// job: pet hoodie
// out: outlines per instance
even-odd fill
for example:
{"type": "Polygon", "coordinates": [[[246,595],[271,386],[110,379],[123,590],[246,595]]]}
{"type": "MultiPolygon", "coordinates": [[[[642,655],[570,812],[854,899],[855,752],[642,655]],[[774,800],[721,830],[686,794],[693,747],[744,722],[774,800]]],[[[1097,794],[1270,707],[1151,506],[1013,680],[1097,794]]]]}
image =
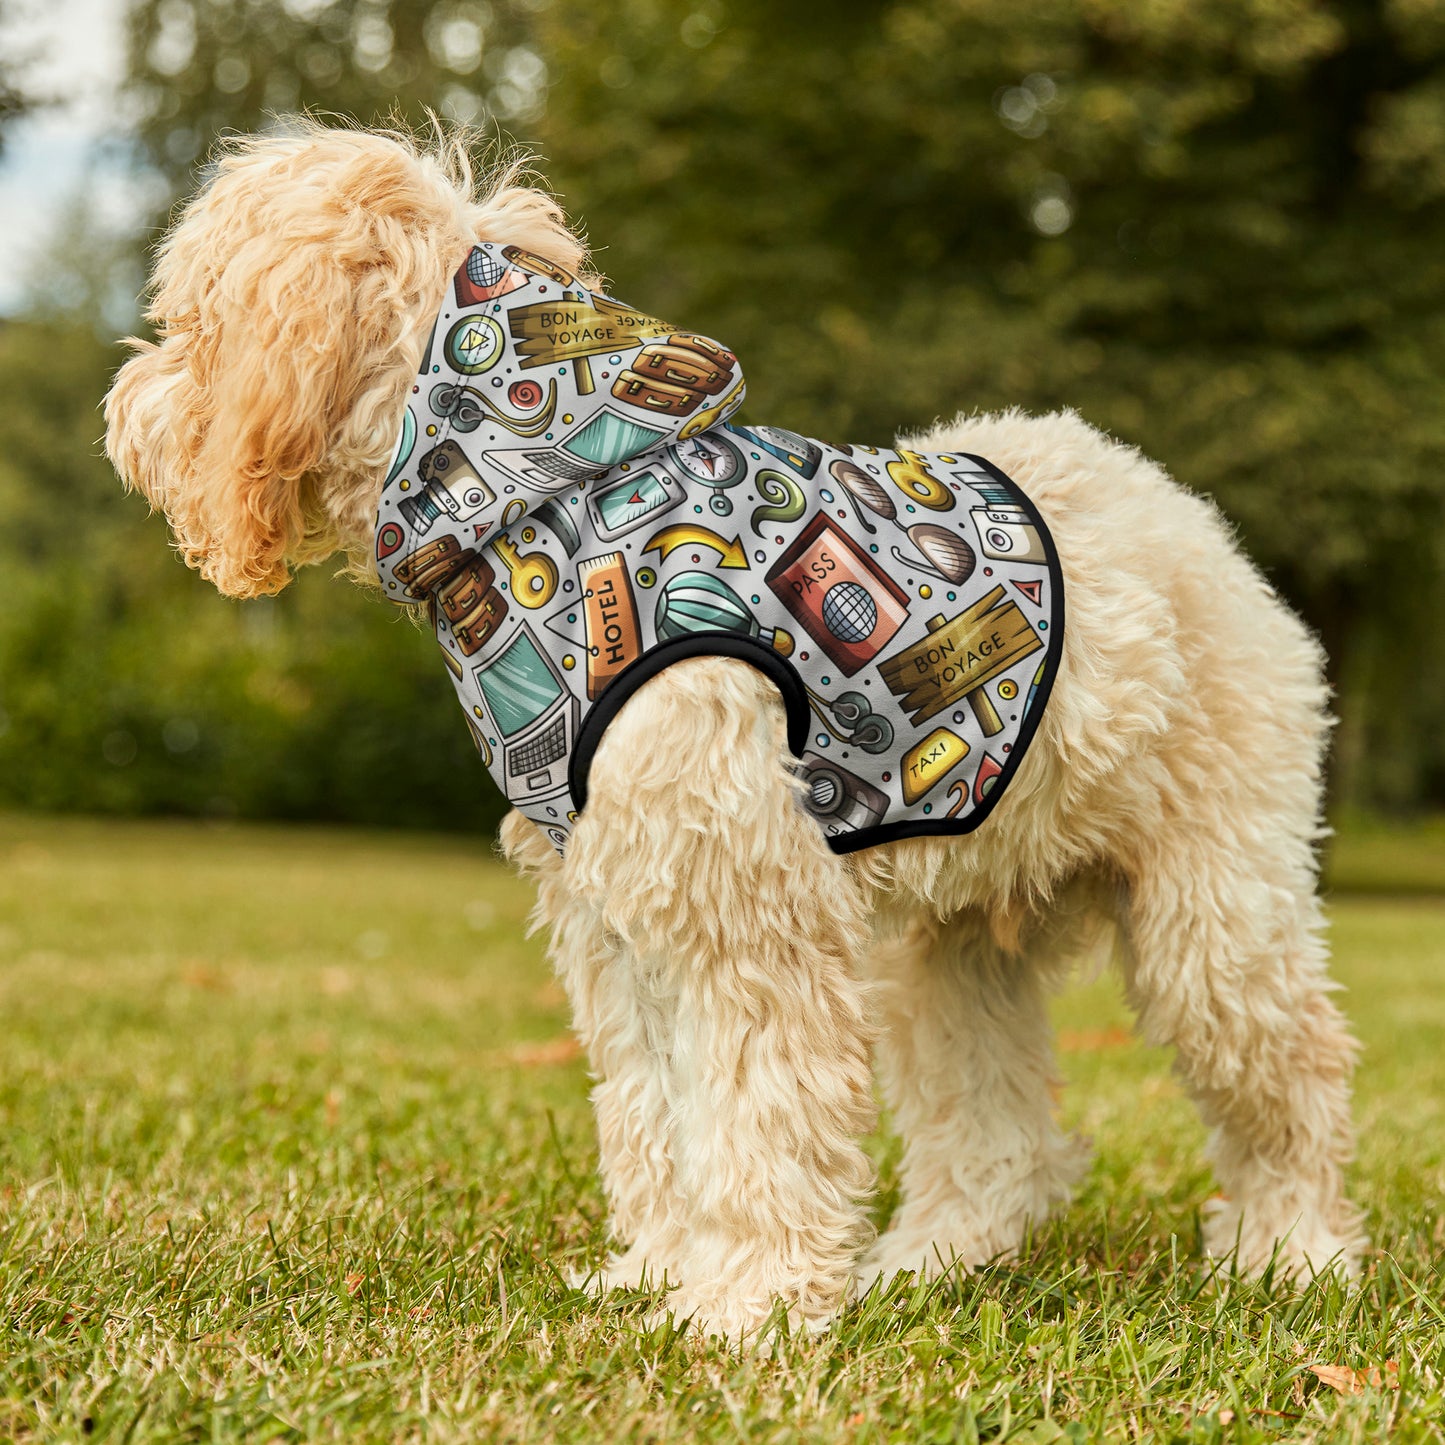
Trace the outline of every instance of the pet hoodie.
{"type": "MultiPolygon", "coordinates": [[[[478,751],[507,800],[540,825],[560,852],[586,803],[589,765],[606,725],[640,684],[681,658],[712,654],[746,660],[778,686],[807,806],[837,853],[909,836],[967,833],[985,820],[1014,775],[1045,708],[1062,645],[1063,600],[1058,562],[1046,527],[1020,489],[983,457],[830,445],[777,428],[732,423],[745,391],[738,359],[722,345],[617,303],[538,255],[490,243],[475,247],[453,279],[424,354],[380,504],[375,550],[381,584],[394,602],[426,605],[478,751]]],[[[657,738],[656,746],[675,750],[684,769],[688,738],[657,738]]]]}

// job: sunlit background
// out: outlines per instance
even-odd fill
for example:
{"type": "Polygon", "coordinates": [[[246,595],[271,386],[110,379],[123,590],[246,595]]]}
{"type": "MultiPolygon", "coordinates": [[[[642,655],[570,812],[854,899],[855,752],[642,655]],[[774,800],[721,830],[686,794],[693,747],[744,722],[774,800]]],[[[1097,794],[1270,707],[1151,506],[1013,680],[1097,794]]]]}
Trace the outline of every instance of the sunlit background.
{"type": "MultiPolygon", "coordinates": [[[[307,106],[369,122],[437,113],[536,152],[538,169],[588,234],[616,295],[725,340],[745,357],[752,389],[745,416],[841,440],[881,441],[959,409],[1072,406],[1218,501],[1268,575],[1325,639],[1340,719],[1330,781],[1335,809],[1407,813],[1445,805],[1445,9],[1429,0],[1040,0],[1025,6],[986,0],[392,0],[0,0],[0,804],[38,809],[348,820],[450,828],[489,826],[500,813],[427,640],[322,567],[273,601],[223,602],[172,557],[161,523],[121,492],[99,450],[99,401],[137,319],[136,289],[169,204],[195,186],[213,138],[307,106]]],[[[1273,679],[1260,676],[1259,710],[1269,710],[1273,679]]]]}

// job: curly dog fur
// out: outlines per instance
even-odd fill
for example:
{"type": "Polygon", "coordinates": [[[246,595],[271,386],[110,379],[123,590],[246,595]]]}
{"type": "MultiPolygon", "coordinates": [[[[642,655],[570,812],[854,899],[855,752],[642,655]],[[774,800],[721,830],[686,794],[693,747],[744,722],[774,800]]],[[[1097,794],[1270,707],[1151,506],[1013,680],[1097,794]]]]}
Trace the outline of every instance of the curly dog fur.
{"type": "MultiPolygon", "coordinates": [[[[761,1329],[780,1298],[798,1325],[822,1327],[863,1281],[1007,1257],[1035,1221],[1067,1199],[1086,1157],[1053,1120],[1047,998],[1073,958],[1116,923],[1127,990],[1147,1040],[1174,1048],[1180,1074],[1212,1130],[1211,1156],[1225,1198],[1208,1218],[1206,1245],[1248,1271],[1354,1269],[1364,1240],[1341,1180],[1351,1149],[1349,1081],[1355,1048],[1332,998],[1315,875],[1327,702],[1317,644],[1237,549],[1217,512],[1140,455],[1065,413],[1033,418],[1014,412],[954,419],[904,445],[988,455],[1024,488],[1045,517],[1062,557],[1071,614],[1053,698],[1017,778],[984,829],[963,838],[915,839],[838,858],[796,802],[778,695],[749,665],[721,659],[680,662],[644,686],[609,729],[592,764],[589,804],[564,859],[516,813],[502,829],[507,855],[537,879],[538,908],[590,1062],[615,1253],[593,1278],[597,1286],[665,1281],[672,1313],[734,1340],[761,1329]],[[876,1240],[865,1212],[873,1175],[860,1141],[874,1125],[873,1055],[904,1143],[901,1208],[876,1240]],[[687,737],[687,764],[647,742],[687,737]]],[[[232,597],[279,591],[295,567],[340,553],[358,580],[371,577],[374,516],[405,396],[448,279],[476,240],[515,242],[586,275],[584,247],[552,201],[510,173],[479,189],[459,144],[311,125],[230,143],[158,252],[151,309],[159,340],[136,343],[107,400],[108,450],[121,476],[167,515],[185,560],[232,597]]]]}

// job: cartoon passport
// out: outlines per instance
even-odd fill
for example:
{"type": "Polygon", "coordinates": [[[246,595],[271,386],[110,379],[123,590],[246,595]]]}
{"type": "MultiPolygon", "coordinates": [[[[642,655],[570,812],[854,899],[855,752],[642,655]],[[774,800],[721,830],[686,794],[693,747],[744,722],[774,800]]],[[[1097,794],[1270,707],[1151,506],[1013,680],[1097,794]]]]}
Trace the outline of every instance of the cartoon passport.
{"type": "Polygon", "coordinates": [[[820,510],[766,574],[766,584],[845,675],[852,676],[875,657],[899,630],[908,614],[909,597],[879,569],[869,556],[820,510]]]}

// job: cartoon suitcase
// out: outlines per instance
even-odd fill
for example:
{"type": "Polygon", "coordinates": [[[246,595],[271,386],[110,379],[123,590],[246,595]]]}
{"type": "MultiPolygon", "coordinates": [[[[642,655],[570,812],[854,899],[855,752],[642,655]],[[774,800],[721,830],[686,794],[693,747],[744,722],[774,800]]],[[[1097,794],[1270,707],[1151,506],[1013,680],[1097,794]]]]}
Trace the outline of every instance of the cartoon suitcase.
{"type": "Polygon", "coordinates": [[[652,342],[643,348],[613,384],[612,394],[617,398],[647,410],[673,416],[689,416],[705,398],[718,395],[733,381],[736,356],[708,338],[684,332],[671,335],[666,343],[652,342]]]}
{"type": "Polygon", "coordinates": [[[437,598],[447,618],[453,622],[461,621],[482,602],[495,583],[495,571],[487,559],[480,555],[473,555],[456,575],[448,580],[437,592],[437,598]]]}
{"type": "Polygon", "coordinates": [[[696,409],[703,397],[703,392],[651,379],[631,369],[624,369],[612,386],[612,396],[648,411],[674,416],[686,416],[696,409]]]}
{"type": "Polygon", "coordinates": [[[474,554],[458,573],[437,590],[436,598],[464,655],[472,656],[495,631],[507,614],[507,603],[495,587],[495,571],[485,557],[474,554]]]}
{"type": "Polygon", "coordinates": [[[507,616],[507,602],[494,587],[482,597],[472,611],[452,624],[452,632],[463,655],[470,657],[475,654],[496,631],[507,616]]]}
{"type": "Polygon", "coordinates": [[[632,361],[631,370],[647,378],[684,389],[696,390],[708,395],[715,395],[724,389],[732,377],[732,369],[717,366],[711,358],[697,351],[673,344],[650,343],[632,361]]]}
{"type": "Polygon", "coordinates": [[[711,338],[691,333],[676,333],[668,337],[668,345],[697,352],[708,358],[718,367],[731,372],[736,366],[737,358],[735,354],[711,338]]]}
{"type": "Polygon", "coordinates": [[[575,278],[567,271],[555,263],[535,253],[514,245],[509,245],[503,248],[503,257],[514,265],[533,273],[543,275],[565,288],[575,285],[575,278]]]}
{"type": "Polygon", "coordinates": [[[395,565],[392,571],[408,596],[421,601],[439,583],[477,555],[473,549],[463,549],[459,540],[452,536],[443,536],[414,551],[395,565]]]}

